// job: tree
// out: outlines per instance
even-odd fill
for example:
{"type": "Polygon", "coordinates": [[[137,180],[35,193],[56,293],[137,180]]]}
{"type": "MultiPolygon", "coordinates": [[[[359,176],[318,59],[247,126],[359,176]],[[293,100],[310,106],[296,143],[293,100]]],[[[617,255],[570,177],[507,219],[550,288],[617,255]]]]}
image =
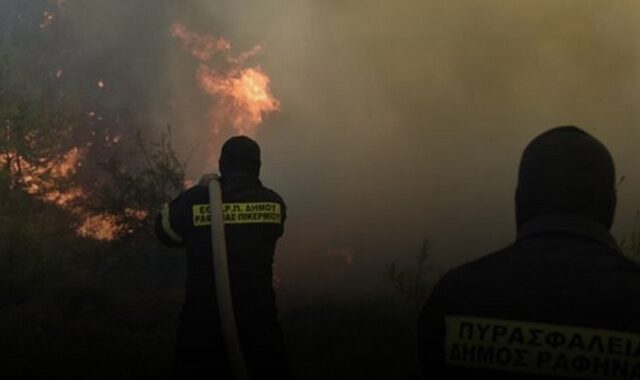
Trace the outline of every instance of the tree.
{"type": "Polygon", "coordinates": [[[117,151],[107,160],[100,165],[106,176],[94,190],[97,200],[94,212],[105,212],[115,216],[119,222],[128,227],[124,230],[130,232],[141,227],[150,228],[153,222],[153,216],[157,214],[162,206],[184,189],[186,164],[178,159],[172,146],[171,127],[167,126],[166,132],[162,133],[159,141],[147,141],[139,131],[136,135],[134,142],[135,151],[133,155],[127,155],[127,161],[123,160],[121,154],[117,151]]]}
{"type": "Polygon", "coordinates": [[[430,284],[427,274],[431,267],[430,260],[432,243],[426,238],[421,246],[418,254],[415,259],[413,268],[404,270],[399,268],[396,262],[391,263],[387,268],[387,278],[409,305],[414,313],[418,313],[427,297],[430,284]]]}
{"type": "Polygon", "coordinates": [[[14,186],[19,184],[28,173],[24,172],[26,166],[37,164],[45,167],[47,162],[58,160],[71,148],[77,144],[72,141],[74,130],[80,123],[73,94],[63,91],[57,85],[56,76],[51,67],[55,62],[55,56],[59,54],[57,45],[52,43],[52,34],[41,32],[40,25],[47,2],[43,1],[33,2],[13,2],[2,7],[3,11],[0,21],[6,18],[5,22],[0,23],[0,34],[5,38],[0,38],[0,164],[5,176],[9,175],[14,186]]]}

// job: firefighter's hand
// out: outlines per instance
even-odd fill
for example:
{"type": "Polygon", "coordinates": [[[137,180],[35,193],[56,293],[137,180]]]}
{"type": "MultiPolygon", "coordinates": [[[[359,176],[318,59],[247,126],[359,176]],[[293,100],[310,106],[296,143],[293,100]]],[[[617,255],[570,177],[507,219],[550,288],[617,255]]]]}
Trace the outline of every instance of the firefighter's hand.
{"type": "Polygon", "coordinates": [[[208,186],[209,182],[210,182],[215,179],[219,179],[220,178],[219,174],[215,173],[211,173],[207,174],[204,174],[200,179],[198,183],[198,185],[203,186],[208,186]]]}

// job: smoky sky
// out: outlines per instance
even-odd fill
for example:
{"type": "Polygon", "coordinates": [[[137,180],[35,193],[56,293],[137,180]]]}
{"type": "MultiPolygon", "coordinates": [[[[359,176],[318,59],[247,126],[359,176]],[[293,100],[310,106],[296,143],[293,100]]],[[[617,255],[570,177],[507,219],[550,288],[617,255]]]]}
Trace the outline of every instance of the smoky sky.
{"type": "Polygon", "coordinates": [[[274,93],[282,100],[282,112],[269,119],[260,136],[265,152],[265,181],[281,190],[289,202],[291,213],[285,254],[293,262],[311,250],[354,249],[353,266],[372,254],[381,263],[415,254],[422,238],[434,240],[433,254],[440,270],[482,255],[508,244],[514,237],[514,190],[519,159],[524,146],[536,135],[556,125],[576,124],[605,142],[615,158],[619,175],[627,176],[620,188],[615,234],[623,238],[640,204],[637,154],[640,143],[638,123],[638,47],[635,37],[639,33],[640,7],[633,2],[581,1],[324,1],[295,4],[286,1],[257,10],[254,3],[237,3],[228,13],[241,25],[238,38],[260,39],[266,47],[261,62],[272,76],[274,93]]]}
{"type": "Polygon", "coordinates": [[[272,91],[281,103],[281,111],[268,116],[256,137],[263,150],[262,182],[281,193],[288,205],[287,229],[276,256],[277,272],[288,281],[322,287],[330,285],[317,279],[319,270],[326,271],[329,280],[341,281],[340,276],[381,279],[383,264],[415,256],[423,238],[432,239],[436,273],[505,246],[515,237],[514,195],[519,158],[524,147],[533,137],[551,127],[570,124],[584,128],[606,144],[615,158],[618,176],[627,176],[618,191],[619,203],[614,232],[619,239],[627,234],[640,205],[640,171],[638,167],[640,101],[640,4],[634,1],[544,0],[371,1],[359,0],[285,1],[223,1],[67,0],[58,2],[65,21],[73,26],[67,39],[82,51],[66,62],[85,77],[104,76],[110,89],[121,94],[120,107],[136,113],[152,131],[171,123],[179,153],[185,157],[195,150],[188,164],[191,178],[215,169],[215,153],[207,147],[206,139],[225,139],[211,134],[206,115],[211,100],[198,89],[194,77],[197,64],[168,33],[171,23],[178,20],[198,32],[227,37],[238,53],[262,44],[263,52],[253,60],[272,78],[272,91]]]}

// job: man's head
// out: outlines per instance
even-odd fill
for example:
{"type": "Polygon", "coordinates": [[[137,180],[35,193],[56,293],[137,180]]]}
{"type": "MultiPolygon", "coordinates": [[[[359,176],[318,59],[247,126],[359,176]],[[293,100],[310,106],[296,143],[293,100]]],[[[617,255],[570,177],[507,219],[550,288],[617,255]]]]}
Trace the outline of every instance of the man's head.
{"type": "Polygon", "coordinates": [[[258,144],[253,140],[245,136],[236,136],[227,140],[222,147],[219,162],[219,168],[222,176],[228,176],[232,173],[242,172],[258,176],[261,164],[260,155],[260,149],[258,144]]]}
{"type": "Polygon", "coordinates": [[[599,222],[608,228],[612,225],[616,203],[615,184],[615,172],[613,160],[606,147],[599,141],[581,129],[571,126],[564,126],[551,129],[535,138],[525,149],[520,165],[516,198],[516,216],[518,227],[527,221],[537,216],[562,214],[583,217],[599,222]]]}

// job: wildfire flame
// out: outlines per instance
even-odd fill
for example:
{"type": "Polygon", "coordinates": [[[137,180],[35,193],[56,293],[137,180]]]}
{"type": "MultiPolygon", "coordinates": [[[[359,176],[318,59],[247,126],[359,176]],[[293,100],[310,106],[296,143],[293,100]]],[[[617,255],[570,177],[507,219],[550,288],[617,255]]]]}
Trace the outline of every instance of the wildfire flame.
{"type": "MultiPolygon", "coordinates": [[[[199,65],[195,77],[201,90],[212,98],[212,103],[209,113],[214,133],[218,133],[224,128],[232,128],[236,133],[251,136],[256,136],[258,126],[262,123],[265,116],[279,109],[280,104],[270,91],[270,79],[260,66],[247,65],[248,60],[259,54],[262,48],[258,45],[238,55],[231,55],[231,43],[224,38],[198,34],[191,31],[183,24],[176,23],[171,26],[171,34],[181,42],[183,48],[199,61],[199,65]]],[[[125,209],[123,215],[116,215],[108,213],[96,213],[87,207],[88,195],[84,188],[69,185],[71,178],[82,163],[84,153],[82,148],[74,147],[56,159],[27,159],[14,151],[0,152],[0,162],[18,181],[14,184],[44,202],[56,205],[78,217],[81,221],[76,227],[76,235],[107,241],[116,239],[124,233],[132,232],[125,219],[144,220],[149,216],[145,210],[125,209]]],[[[42,14],[42,22],[40,26],[43,30],[54,23],[58,16],[54,13],[47,11],[42,14]]],[[[105,137],[107,143],[117,144],[122,139],[121,135],[109,135],[105,137]]],[[[107,84],[103,79],[97,78],[94,86],[103,91],[107,84]]],[[[53,75],[60,79],[64,74],[63,68],[58,68],[53,75]]],[[[92,118],[102,119],[95,111],[90,111],[86,114],[92,118]]],[[[64,0],[57,0],[58,7],[64,0]]]]}
{"type": "Polygon", "coordinates": [[[10,172],[19,178],[22,186],[26,192],[37,197],[46,202],[56,204],[61,207],[66,207],[73,201],[83,196],[84,192],[79,188],[61,189],[60,182],[76,172],[81,156],[81,151],[76,147],[68,151],[57,160],[45,161],[32,163],[14,152],[10,152],[4,155],[0,158],[0,164],[7,165],[10,172]]]}
{"type": "MultiPolygon", "coordinates": [[[[97,240],[112,241],[124,233],[129,233],[133,232],[124,225],[117,216],[107,213],[101,213],[86,215],[81,224],[76,229],[76,233],[80,236],[92,238],[97,240]]],[[[147,211],[127,208],[125,211],[125,216],[140,220],[144,220],[148,215],[147,211]]]]}
{"type": "MultiPolygon", "coordinates": [[[[127,228],[116,215],[105,213],[94,213],[88,210],[76,201],[87,199],[86,191],[79,187],[70,187],[66,188],[62,185],[69,177],[76,173],[84,154],[77,146],[68,151],[56,160],[38,160],[30,162],[15,152],[8,152],[0,155],[0,165],[6,166],[13,176],[19,179],[20,185],[26,192],[47,203],[54,204],[61,208],[66,210],[77,216],[82,220],[75,230],[77,235],[98,240],[110,241],[115,239],[123,233],[128,232],[127,228]]],[[[125,209],[125,217],[143,220],[148,216],[145,210],[125,209]]]]}
{"type": "Polygon", "coordinates": [[[230,126],[239,134],[255,136],[258,128],[266,115],[278,110],[280,104],[270,91],[270,79],[259,66],[245,67],[247,60],[258,54],[261,50],[261,46],[257,45],[236,57],[230,55],[231,45],[225,38],[206,35],[200,35],[189,30],[184,24],[176,23],[171,26],[171,34],[181,41],[183,49],[200,61],[196,76],[199,87],[214,99],[209,115],[215,133],[219,133],[222,127],[230,126]],[[219,60],[213,61],[217,57],[221,57],[224,64],[220,64],[219,60]]]}
{"type": "Polygon", "coordinates": [[[110,214],[102,213],[101,214],[89,215],[83,219],[82,223],[77,227],[76,232],[79,236],[88,237],[98,240],[109,241],[114,240],[122,230],[122,227],[120,226],[116,217],[110,214]]]}

